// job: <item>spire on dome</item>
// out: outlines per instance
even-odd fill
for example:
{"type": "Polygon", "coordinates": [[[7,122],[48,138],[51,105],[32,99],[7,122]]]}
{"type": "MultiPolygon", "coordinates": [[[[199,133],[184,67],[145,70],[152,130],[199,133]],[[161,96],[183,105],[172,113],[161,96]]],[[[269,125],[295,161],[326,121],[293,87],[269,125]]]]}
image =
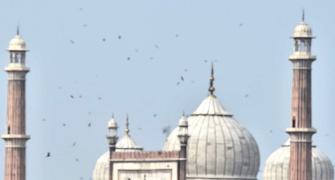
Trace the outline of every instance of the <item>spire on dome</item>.
{"type": "Polygon", "coordinates": [[[214,72],[214,65],[212,62],[211,66],[211,70],[210,83],[209,89],[208,89],[210,93],[210,95],[214,95],[215,88],[214,85],[214,79],[215,81],[214,72]]]}
{"type": "Polygon", "coordinates": [[[129,129],[129,117],[127,113],[126,118],[125,131],[126,134],[129,134],[130,130],[129,129]]]}
{"type": "Polygon", "coordinates": [[[20,28],[18,24],[17,26],[16,35],[19,36],[20,34],[20,28]]]}
{"type": "Polygon", "coordinates": [[[304,23],[305,17],[305,10],[303,8],[302,13],[302,20],[304,23]]]}

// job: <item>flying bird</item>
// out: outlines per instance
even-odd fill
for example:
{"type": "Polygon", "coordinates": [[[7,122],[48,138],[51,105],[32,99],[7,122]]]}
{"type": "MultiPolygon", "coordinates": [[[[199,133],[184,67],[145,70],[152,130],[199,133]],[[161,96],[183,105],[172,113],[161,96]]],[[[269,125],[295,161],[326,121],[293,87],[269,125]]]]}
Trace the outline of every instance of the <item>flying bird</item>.
{"type": "Polygon", "coordinates": [[[70,40],[70,43],[73,44],[76,42],[74,40],[70,40]]]}
{"type": "Polygon", "coordinates": [[[118,37],[119,40],[123,38],[122,37],[120,34],[118,37]]]}
{"type": "Polygon", "coordinates": [[[70,95],[70,98],[74,99],[74,95],[70,95]]]}
{"type": "Polygon", "coordinates": [[[45,157],[46,158],[47,158],[51,157],[51,153],[49,152],[48,151],[45,157]]]}
{"type": "Polygon", "coordinates": [[[162,128],[162,133],[166,135],[167,137],[169,135],[171,128],[169,125],[162,128]]]}
{"type": "Polygon", "coordinates": [[[130,61],[131,59],[131,57],[127,57],[127,61],[130,61]]]}
{"type": "Polygon", "coordinates": [[[184,81],[184,77],[182,76],[180,77],[182,81],[184,81]]]}
{"type": "Polygon", "coordinates": [[[92,125],[90,121],[88,124],[88,127],[92,127],[90,126],[92,125]]]}
{"type": "Polygon", "coordinates": [[[106,42],[106,38],[102,38],[102,42],[106,42]]]}

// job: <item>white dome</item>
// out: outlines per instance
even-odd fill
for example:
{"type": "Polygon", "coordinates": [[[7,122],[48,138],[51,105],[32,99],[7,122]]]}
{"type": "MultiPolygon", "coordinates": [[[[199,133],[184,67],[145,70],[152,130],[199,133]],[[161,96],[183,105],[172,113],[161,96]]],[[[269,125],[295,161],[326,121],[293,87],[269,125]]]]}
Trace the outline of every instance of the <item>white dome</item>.
{"type": "MultiPolygon", "coordinates": [[[[288,176],[289,167],[290,151],[290,144],[288,140],[284,145],[283,145],[277,150],[270,155],[266,162],[264,170],[264,175],[263,173],[264,180],[285,180],[289,179],[288,176]]],[[[325,154],[320,151],[314,146],[313,145],[312,152],[312,173],[313,175],[312,180],[334,180],[334,171],[333,166],[330,160],[325,154]]]]}
{"type": "Polygon", "coordinates": [[[139,151],[143,150],[143,148],[137,145],[136,144],[133,139],[132,139],[128,133],[124,133],[126,134],[117,142],[116,147],[116,151],[139,151]]]}
{"type": "MultiPolygon", "coordinates": [[[[200,105],[188,118],[188,129],[190,137],[188,142],[187,167],[187,177],[198,180],[211,179],[219,180],[234,179],[244,180],[245,179],[257,179],[257,175],[259,168],[259,164],[260,158],[258,146],[255,140],[250,133],[237,122],[222,106],[218,99],[213,95],[209,95],[200,105]]],[[[164,146],[163,150],[167,151],[174,150],[179,150],[180,146],[178,136],[178,128],[175,128],[169,136],[164,146]]]]}
{"type": "Polygon", "coordinates": [[[22,38],[20,35],[17,35],[10,41],[8,49],[10,51],[27,51],[26,47],[26,43],[22,38]]]}
{"type": "Polygon", "coordinates": [[[293,38],[310,38],[314,37],[312,35],[312,29],[308,24],[303,21],[302,21],[297,25],[295,26],[293,34],[293,38]]]}
{"type": "Polygon", "coordinates": [[[97,159],[99,160],[97,160],[93,171],[92,180],[109,180],[109,151],[106,152],[97,159]]]}

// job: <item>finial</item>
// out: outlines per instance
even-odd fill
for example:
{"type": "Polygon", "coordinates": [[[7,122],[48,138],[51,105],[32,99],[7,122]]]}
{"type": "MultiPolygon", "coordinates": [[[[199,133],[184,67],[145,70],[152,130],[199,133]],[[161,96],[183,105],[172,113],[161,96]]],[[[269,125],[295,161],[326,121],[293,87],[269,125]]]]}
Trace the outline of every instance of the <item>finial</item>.
{"type": "Polygon", "coordinates": [[[20,28],[18,24],[17,26],[16,35],[19,36],[20,34],[20,28]]]}
{"type": "Polygon", "coordinates": [[[210,82],[210,86],[208,90],[209,90],[210,94],[210,95],[214,95],[215,88],[214,85],[214,79],[215,81],[214,72],[214,65],[212,62],[211,67],[211,71],[210,82]]]}
{"type": "Polygon", "coordinates": [[[305,17],[305,11],[303,7],[302,14],[302,20],[304,23],[305,17]]]}
{"type": "Polygon", "coordinates": [[[127,113],[126,118],[125,131],[126,134],[129,134],[129,130],[130,132],[129,127],[129,117],[127,113]]]}
{"type": "Polygon", "coordinates": [[[115,117],[113,112],[112,115],[113,120],[115,117]]]}

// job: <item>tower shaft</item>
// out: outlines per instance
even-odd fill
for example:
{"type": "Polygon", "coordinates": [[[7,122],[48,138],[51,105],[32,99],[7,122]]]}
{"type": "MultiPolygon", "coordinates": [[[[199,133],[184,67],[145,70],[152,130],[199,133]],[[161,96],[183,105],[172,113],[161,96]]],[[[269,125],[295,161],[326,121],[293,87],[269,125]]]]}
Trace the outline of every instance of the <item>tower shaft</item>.
{"type": "Polygon", "coordinates": [[[14,70],[14,71],[7,67],[8,77],[8,84],[7,107],[7,133],[2,136],[5,141],[5,180],[25,180],[26,174],[25,175],[26,167],[26,150],[25,146],[26,142],[29,138],[25,131],[25,81],[25,76],[28,71],[26,70],[20,71],[14,70]]]}
{"type": "Polygon", "coordinates": [[[312,180],[312,136],[316,131],[312,128],[311,115],[311,66],[312,60],[292,60],[293,64],[293,72],[292,95],[292,127],[287,130],[290,136],[290,169],[289,173],[290,180],[312,180]]]}

